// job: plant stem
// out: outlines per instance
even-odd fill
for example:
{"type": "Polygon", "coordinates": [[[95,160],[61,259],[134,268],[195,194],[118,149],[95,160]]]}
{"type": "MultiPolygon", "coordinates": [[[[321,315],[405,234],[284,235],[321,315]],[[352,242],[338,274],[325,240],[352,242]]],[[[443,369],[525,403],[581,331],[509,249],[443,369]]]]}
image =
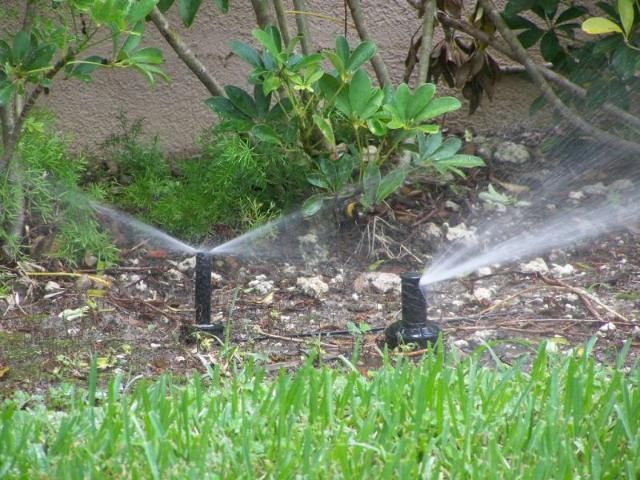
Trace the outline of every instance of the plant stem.
{"type": "Polygon", "coordinates": [[[288,45],[290,41],[290,34],[288,28],[288,24],[285,11],[281,0],[273,0],[274,10],[275,10],[278,24],[282,39],[285,45],[288,45]]]}
{"type": "Polygon", "coordinates": [[[303,12],[306,12],[306,5],[305,0],[293,0],[294,7],[297,12],[295,16],[299,35],[301,36],[301,43],[302,53],[305,55],[310,55],[312,51],[312,41],[306,17],[303,12]]]}
{"type": "MultiPolygon", "coordinates": [[[[360,38],[363,41],[371,41],[371,38],[367,30],[362,9],[360,4],[360,0],[346,0],[360,38]]],[[[371,62],[377,77],[380,85],[391,85],[391,80],[388,71],[384,62],[377,51],[376,54],[372,57],[371,62]]]]}
{"type": "Polygon", "coordinates": [[[256,20],[259,27],[263,29],[270,25],[277,25],[270,11],[269,4],[267,0],[251,0],[254,12],[256,16],[256,20]]]}
{"type": "Polygon", "coordinates": [[[184,63],[194,74],[213,96],[224,96],[224,90],[214,77],[210,74],[205,66],[199,60],[182,40],[175,31],[171,30],[170,26],[166,18],[156,6],[149,15],[151,20],[161,34],[184,63]]]}
{"type": "Polygon", "coordinates": [[[420,55],[419,63],[418,84],[426,83],[429,76],[430,59],[432,50],[434,25],[437,7],[436,0],[423,0],[424,13],[423,16],[423,28],[420,55]]]}
{"type": "Polygon", "coordinates": [[[507,44],[508,44],[517,60],[524,65],[532,81],[538,88],[545,99],[570,125],[600,141],[635,153],[640,153],[640,144],[629,141],[600,129],[583,119],[578,113],[573,111],[560,100],[545,79],[536,63],[530,57],[513,32],[506,24],[491,0],[478,0],[488,17],[494,24],[507,44]]]}

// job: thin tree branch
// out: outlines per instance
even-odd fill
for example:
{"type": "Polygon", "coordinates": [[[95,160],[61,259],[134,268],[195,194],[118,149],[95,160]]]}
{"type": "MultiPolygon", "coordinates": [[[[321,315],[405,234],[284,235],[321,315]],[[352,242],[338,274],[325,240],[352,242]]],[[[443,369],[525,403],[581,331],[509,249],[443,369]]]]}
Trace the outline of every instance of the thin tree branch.
{"type": "Polygon", "coordinates": [[[263,29],[270,25],[277,25],[272,15],[269,7],[270,5],[267,0],[251,0],[252,5],[256,16],[256,20],[259,27],[263,29]]]}
{"type": "MultiPolygon", "coordinates": [[[[518,61],[508,46],[498,41],[492,36],[474,27],[467,22],[453,18],[442,12],[438,12],[437,18],[442,24],[463,32],[481,42],[485,43],[498,52],[515,61],[518,61]]],[[[569,80],[565,77],[542,65],[537,65],[543,76],[549,81],[571,93],[581,98],[587,98],[587,90],[577,85],[569,80]]],[[[612,103],[606,102],[600,107],[605,111],[613,116],[626,125],[640,130],[640,119],[612,103]]]]}
{"type": "MultiPolygon", "coordinates": [[[[360,0],[346,0],[360,38],[363,41],[371,41],[371,38],[367,30],[363,14],[360,3],[360,0]]],[[[376,53],[371,60],[371,62],[379,82],[382,85],[391,85],[391,80],[388,71],[384,62],[378,53],[376,53]]]]}
{"type": "Polygon", "coordinates": [[[224,90],[214,77],[210,74],[205,66],[182,40],[176,32],[172,30],[166,18],[157,7],[150,12],[149,17],[160,33],[165,39],[184,63],[194,74],[213,96],[224,96],[224,90]]]}
{"type": "MultiPolygon", "coordinates": [[[[302,53],[309,56],[312,52],[312,41],[306,17],[303,13],[296,13],[295,17],[299,35],[301,36],[301,43],[302,53]]],[[[305,0],[293,0],[293,4],[296,11],[301,12],[306,12],[306,5],[305,0]]]]}
{"type": "Polygon", "coordinates": [[[436,0],[423,0],[423,6],[424,10],[423,19],[423,27],[419,63],[418,80],[418,84],[426,83],[429,75],[430,57],[431,57],[433,41],[433,34],[437,7],[436,0]]]}
{"type": "Polygon", "coordinates": [[[516,60],[524,65],[532,81],[536,85],[547,102],[572,126],[599,141],[636,153],[640,153],[640,144],[632,142],[602,130],[585,121],[580,115],[573,111],[560,100],[549,85],[536,64],[530,57],[513,32],[506,24],[491,0],[477,0],[511,49],[516,60]]]}
{"type": "Polygon", "coordinates": [[[276,13],[276,16],[281,36],[283,41],[285,45],[288,45],[290,41],[290,36],[286,14],[281,0],[273,0],[274,9],[276,13]]]}

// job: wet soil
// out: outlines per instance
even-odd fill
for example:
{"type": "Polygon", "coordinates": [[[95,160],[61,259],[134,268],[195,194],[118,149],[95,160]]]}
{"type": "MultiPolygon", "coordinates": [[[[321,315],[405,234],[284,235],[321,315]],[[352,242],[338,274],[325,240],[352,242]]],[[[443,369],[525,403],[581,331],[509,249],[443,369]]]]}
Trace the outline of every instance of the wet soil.
{"type": "MultiPolygon", "coordinates": [[[[434,183],[432,179],[417,179],[380,210],[366,215],[347,215],[331,235],[322,237],[313,252],[283,259],[216,257],[213,265],[212,322],[224,326],[225,334],[186,333],[185,327],[195,324],[193,266],[186,257],[141,245],[123,250],[119,265],[98,273],[92,270],[64,271],[47,264],[24,264],[0,269],[0,274],[5,290],[0,297],[0,397],[19,389],[40,392],[61,381],[85,381],[92,356],[103,378],[120,371],[128,381],[169,371],[181,375],[202,372],[208,365],[217,364],[226,372],[249,357],[265,363],[269,371],[295,368],[311,353],[321,362],[341,362],[352,357],[355,347],[361,352],[355,366],[365,374],[380,363],[384,328],[401,317],[400,292],[394,287],[385,293],[357,280],[363,273],[421,271],[440,243],[428,236],[428,223],[454,225],[485,213],[478,208],[477,195],[494,174],[490,169],[450,188],[434,183]],[[329,289],[316,296],[302,290],[298,279],[317,276],[329,289]]],[[[481,354],[487,363],[513,364],[529,357],[545,339],[548,349],[562,351],[577,348],[590,338],[597,337],[594,353],[601,361],[613,361],[627,340],[632,344],[626,363],[631,364],[638,358],[640,310],[640,237],[632,224],[621,230],[570,248],[554,250],[542,255],[548,266],[571,264],[573,272],[559,276],[553,272],[527,273],[516,263],[436,285],[430,290],[428,316],[442,327],[445,349],[460,355],[481,354]]],[[[398,356],[420,356],[408,346],[393,353],[398,356]]],[[[311,222],[300,236],[317,231],[318,226],[311,222]]]]}

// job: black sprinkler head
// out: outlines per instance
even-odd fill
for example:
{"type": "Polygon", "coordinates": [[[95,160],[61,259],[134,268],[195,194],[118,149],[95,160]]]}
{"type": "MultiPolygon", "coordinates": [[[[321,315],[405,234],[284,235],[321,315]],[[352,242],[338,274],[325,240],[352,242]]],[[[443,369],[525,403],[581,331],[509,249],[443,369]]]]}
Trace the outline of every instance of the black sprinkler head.
{"type": "Polygon", "coordinates": [[[401,286],[402,318],[385,329],[385,342],[389,348],[394,348],[400,344],[415,343],[421,348],[425,348],[436,343],[441,330],[437,323],[427,320],[427,307],[426,298],[419,284],[421,273],[412,272],[401,275],[401,286]]]}
{"type": "Polygon", "coordinates": [[[212,261],[213,257],[209,254],[204,252],[200,252],[196,254],[195,277],[195,302],[196,324],[188,327],[189,333],[196,331],[214,334],[221,334],[223,331],[223,324],[211,324],[211,296],[212,288],[211,283],[212,261]]]}

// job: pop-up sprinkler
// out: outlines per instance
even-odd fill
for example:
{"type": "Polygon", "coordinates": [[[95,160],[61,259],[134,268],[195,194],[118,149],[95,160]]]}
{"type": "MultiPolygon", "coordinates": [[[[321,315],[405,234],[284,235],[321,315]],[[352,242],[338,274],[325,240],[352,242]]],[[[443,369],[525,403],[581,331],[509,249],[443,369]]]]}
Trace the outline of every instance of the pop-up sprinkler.
{"type": "Polygon", "coordinates": [[[427,319],[427,307],[426,298],[419,284],[421,273],[413,272],[401,275],[401,286],[402,318],[385,329],[385,342],[389,348],[394,348],[400,344],[406,344],[410,343],[417,344],[421,349],[436,343],[439,334],[441,330],[437,324],[427,319]]]}
{"type": "Polygon", "coordinates": [[[212,288],[211,284],[212,256],[204,252],[200,252],[196,254],[195,274],[195,303],[196,321],[195,330],[198,331],[212,333],[222,333],[223,329],[223,324],[211,324],[211,294],[212,288]]]}

